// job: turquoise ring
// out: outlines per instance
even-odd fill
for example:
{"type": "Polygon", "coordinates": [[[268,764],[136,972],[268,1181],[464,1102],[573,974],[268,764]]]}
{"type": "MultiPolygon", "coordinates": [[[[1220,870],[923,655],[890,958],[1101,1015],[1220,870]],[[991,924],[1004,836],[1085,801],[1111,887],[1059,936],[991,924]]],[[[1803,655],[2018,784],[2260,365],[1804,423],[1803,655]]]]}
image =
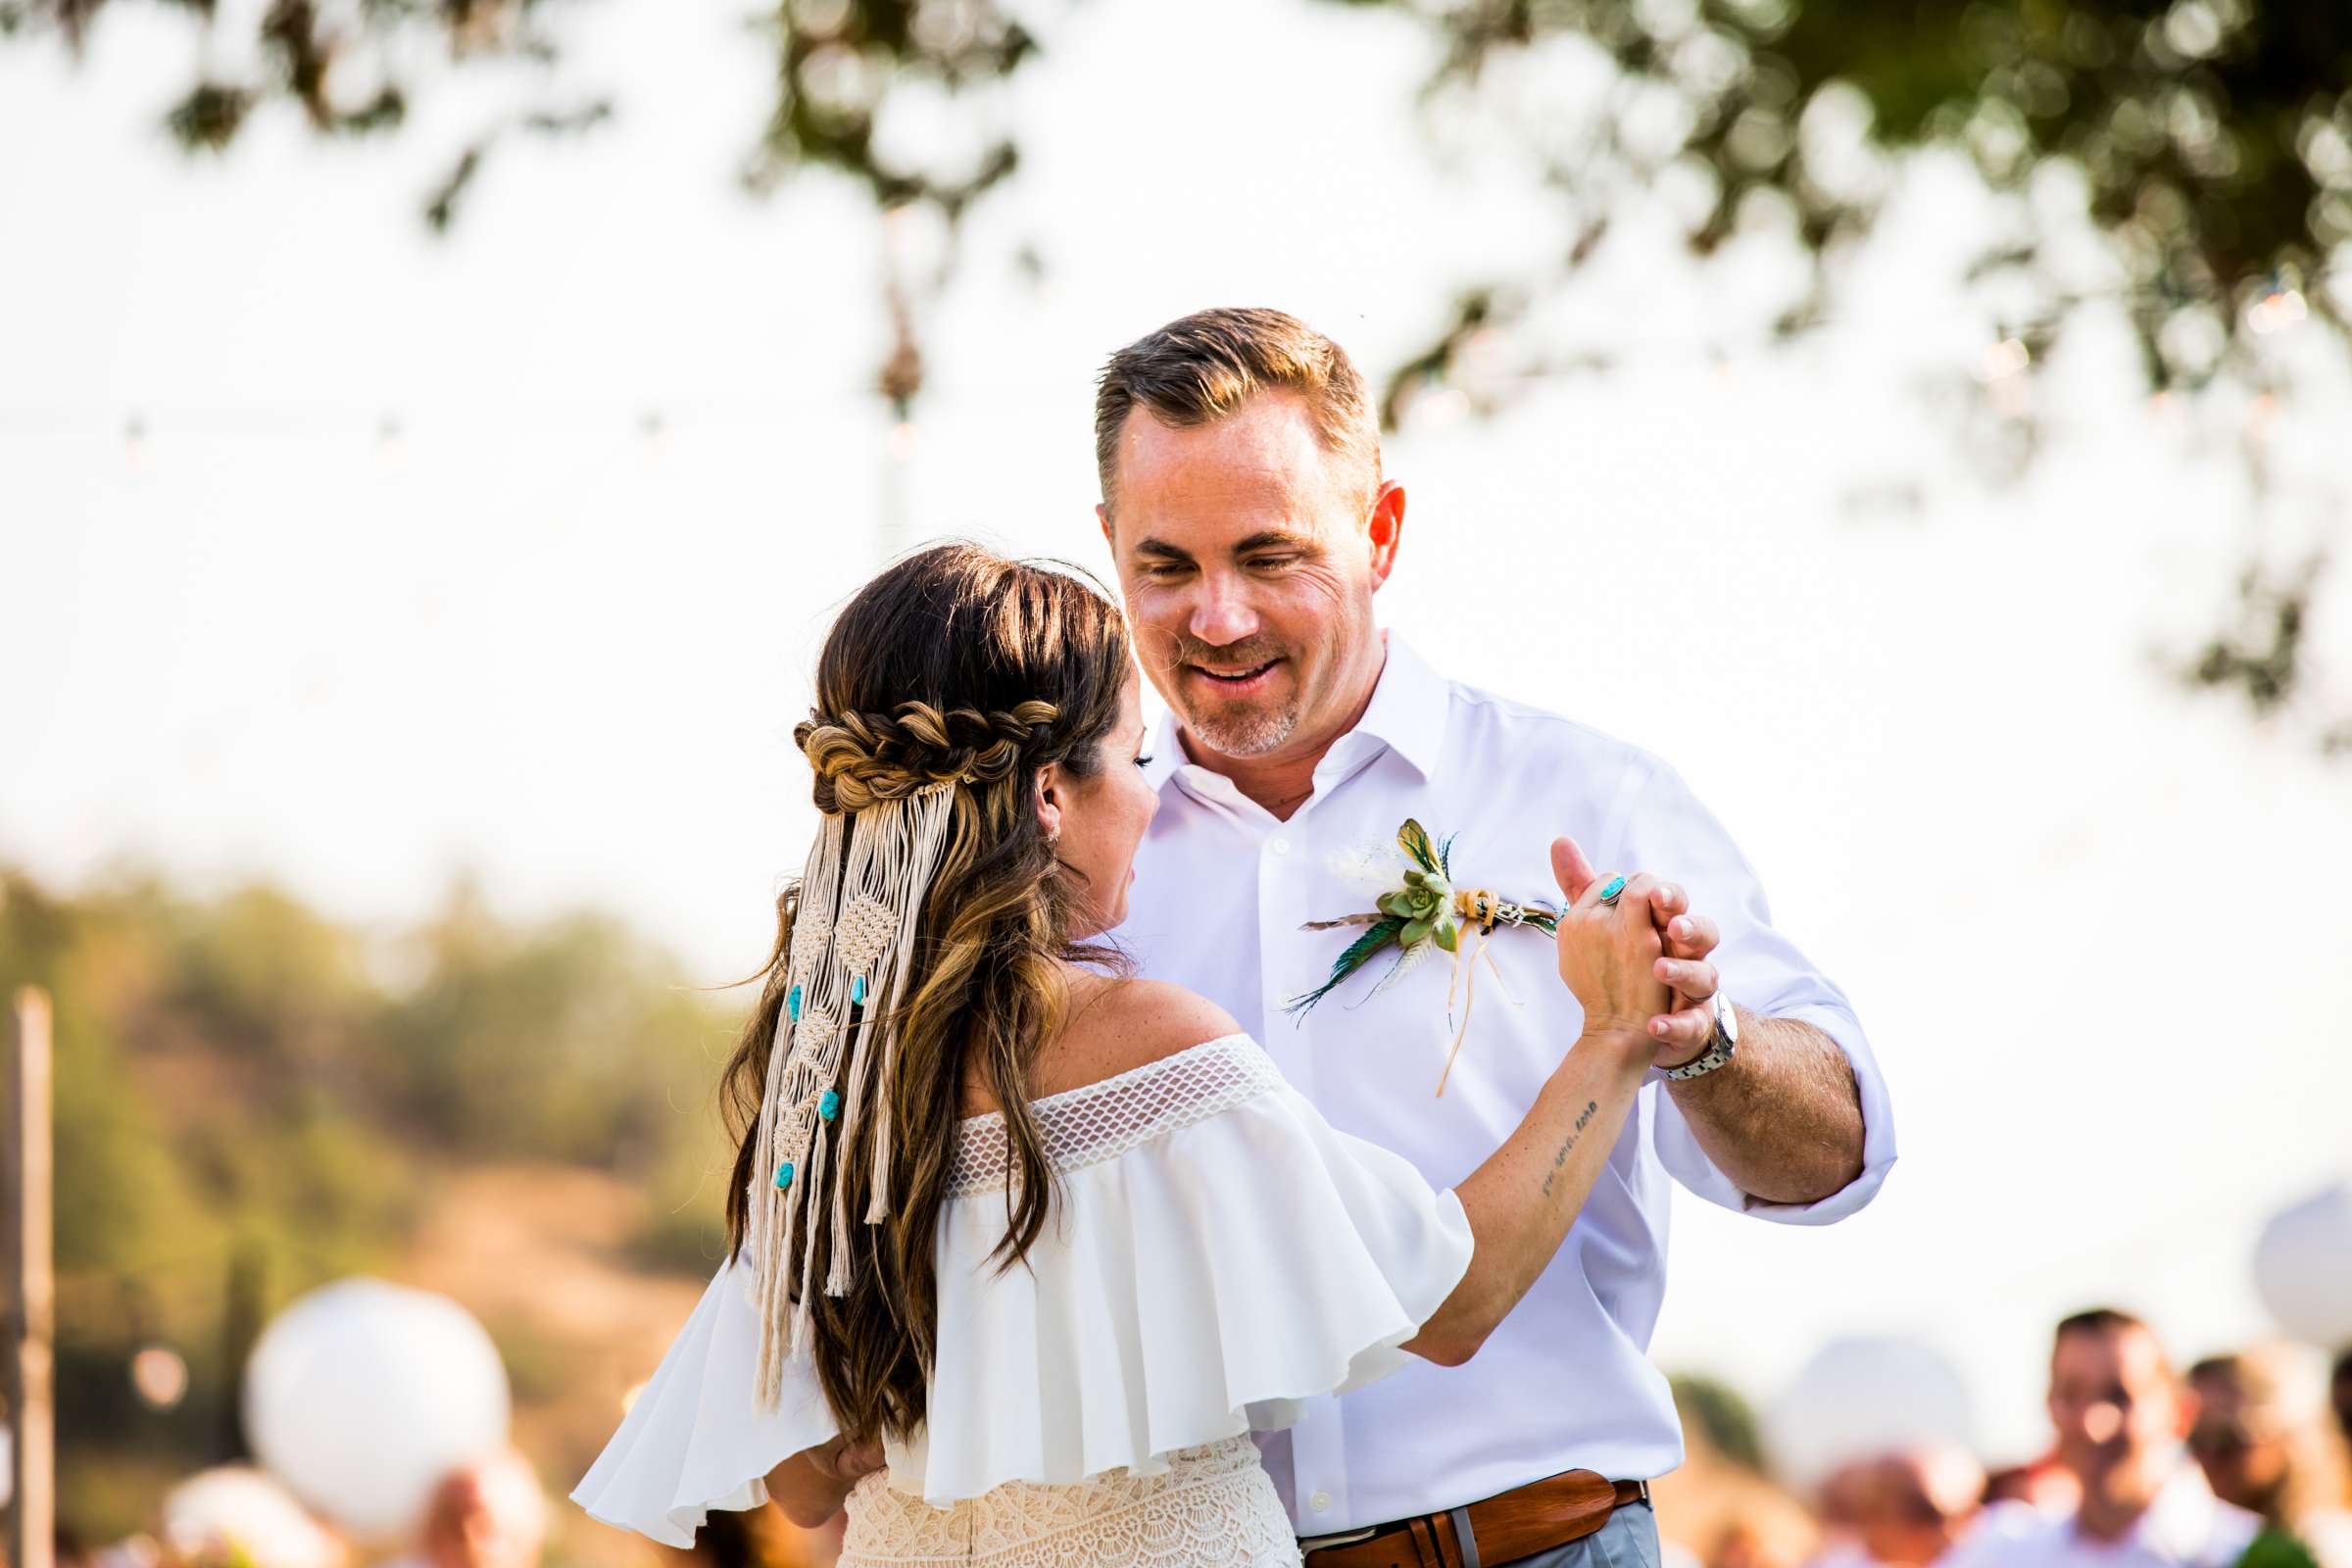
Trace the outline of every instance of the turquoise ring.
{"type": "Polygon", "coordinates": [[[1627,885],[1625,876],[1619,875],[1613,877],[1604,887],[1597,902],[1602,906],[1613,907],[1627,885]]]}

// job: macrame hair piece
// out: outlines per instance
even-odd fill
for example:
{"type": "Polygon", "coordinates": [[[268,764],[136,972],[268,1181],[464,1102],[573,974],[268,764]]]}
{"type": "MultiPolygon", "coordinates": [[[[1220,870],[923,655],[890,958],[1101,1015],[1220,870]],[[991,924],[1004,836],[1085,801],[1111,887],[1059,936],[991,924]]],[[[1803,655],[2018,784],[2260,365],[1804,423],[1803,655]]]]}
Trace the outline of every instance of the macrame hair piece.
{"type": "Polygon", "coordinates": [[[762,1328],[756,1379],[760,1408],[775,1408],[787,1360],[809,1349],[814,1291],[846,1295],[852,1258],[848,1190],[841,1168],[854,1126],[872,1116],[870,1200],[860,1219],[871,1225],[888,1219],[898,1019],[903,1015],[917,929],[953,823],[957,790],[1013,776],[1027,739],[1057,716],[1054,705],[1032,701],[991,715],[905,703],[895,714],[811,715],[795,736],[817,774],[821,824],[805,869],[787,956],[787,984],[774,1028],[748,1196],[748,1250],[758,1264],[749,1288],[762,1328]],[[830,1227],[827,1275],[813,1278],[818,1226],[830,1227]]]}

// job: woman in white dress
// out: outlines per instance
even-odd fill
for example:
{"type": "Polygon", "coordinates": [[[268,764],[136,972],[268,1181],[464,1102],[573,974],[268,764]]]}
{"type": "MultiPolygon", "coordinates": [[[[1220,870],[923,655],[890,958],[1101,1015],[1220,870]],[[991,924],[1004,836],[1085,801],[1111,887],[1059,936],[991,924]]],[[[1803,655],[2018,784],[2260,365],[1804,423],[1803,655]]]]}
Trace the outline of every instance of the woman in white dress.
{"type": "Polygon", "coordinates": [[[805,876],[787,891],[762,997],[726,1076],[739,1148],[728,1210],[731,1256],[573,1496],[593,1516],[684,1546],[710,1510],[777,1502],[804,1525],[849,1510],[843,1564],[1294,1564],[1299,1560],[1288,1520],[1250,1436],[1294,1422],[1300,1400],[1375,1380],[1415,1355],[1458,1365],[1509,1310],[1560,1244],[1614,1143],[1650,1058],[1648,1019],[1671,1004],[1652,971],[1660,947],[1638,883],[1606,906],[1597,880],[1559,920],[1560,973],[1584,1005],[1584,1030],[1512,1138],[1444,1193],[1399,1156],[1330,1128],[1220,1007],[1179,988],[1123,976],[1115,951],[1090,941],[1123,919],[1134,853],[1157,803],[1136,764],[1144,734],[1138,678],[1117,608],[1080,578],[950,545],[909,558],[869,582],[838,617],[819,662],[816,711],[795,733],[814,771],[821,831],[805,876]]]}

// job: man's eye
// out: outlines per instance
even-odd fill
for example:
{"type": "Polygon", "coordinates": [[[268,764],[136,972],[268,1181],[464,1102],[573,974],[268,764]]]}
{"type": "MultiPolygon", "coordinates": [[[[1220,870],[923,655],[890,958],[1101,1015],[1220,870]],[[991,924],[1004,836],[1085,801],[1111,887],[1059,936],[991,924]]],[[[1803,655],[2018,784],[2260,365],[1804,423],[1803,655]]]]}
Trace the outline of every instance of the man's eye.
{"type": "Polygon", "coordinates": [[[1250,564],[1252,569],[1263,570],[1277,570],[1286,569],[1296,564],[1298,558],[1294,556],[1254,558],[1250,564]]]}
{"type": "Polygon", "coordinates": [[[1152,581],[1172,581],[1185,572],[1187,568],[1181,564],[1163,563],[1145,565],[1142,575],[1152,581]]]}

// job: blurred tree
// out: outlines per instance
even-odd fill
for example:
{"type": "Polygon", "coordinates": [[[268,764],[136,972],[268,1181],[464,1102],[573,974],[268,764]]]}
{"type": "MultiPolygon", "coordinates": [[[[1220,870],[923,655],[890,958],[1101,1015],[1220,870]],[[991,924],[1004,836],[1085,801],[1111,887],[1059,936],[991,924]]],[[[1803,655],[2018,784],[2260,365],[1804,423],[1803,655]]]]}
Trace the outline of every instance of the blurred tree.
{"type": "Polygon", "coordinates": [[[385,1268],[414,1238],[442,1179],[463,1163],[571,1162],[617,1174],[650,1213],[617,1244],[640,1264],[705,1274],[720,1251],[725,1156],[713,1091],[733,1021],[721,1006],[671,983],[678,965],[612,920],[578,914],[522,926],[498,920],[462,885],[436,919],[393,942],[374,943],[264,885],[195,901],[135,874],[66,897],[0,866],[0,994],[28,981],[48,988],[56,1004],[56,1170],[60,1442],[74,1521],[105,1540],[140,1527],[163,1480],[233,1451],[237,1367],[229,1351],[289,1297],[334,1276],[385,1268]],[[189,1381],[178,1402],[153,1408],[133,1390],[131,1358],[153,1345],[183,1354],[189,1381]]]}
{"type": "MultiPolygon", "coordinates": [[[[1435,388],[1491,412],[1536,373],[1611,364],[1609,346],[1552,342],[1535,324],[1631,213],[1664,213],[1700,259],[1748,234],[1783,235],[1810,262],[1809,280],[1768,325],[1783,336],[1819,322],[1830,311],[1840,260],[1879,220],[1899,156],[1925,147],[1958,149],[2007,206],[1970,274],[1999,327],[1984,364],[1986,454],[2010,468],[2033,454],[2039,432],[2018,388],[2082,306],[2120,308],[2136,336],[2151,392],[2192,391],[2225,377],[2274,399],[2293,389],[2266,341],[2310,318],[2352,336],[2352,6],[2332,0],[1328,0],[1333,6],[1405,11],[1425,21],[1440,49],[1426,103],[1505,124],[1531,154],[1566,239],[1549,265],[1475,281],[1427,346],[1389,376],[1383,409],[1393,424],[1435,388]],[[2097,257],[2071,256],[2029,192],[2055,182],[2097,240],[2097,257]]],[[[848,174],[891,214],[929,213],[946,238],[911,281],[895,256],[881,286],[895,334],[877,380],[903,418],[922,387],[919,317],[946,275],[962,213],[1016,169],[1004,89],[1040,45],[1001,0],[779,0],[764,17],[776,74],[776,103],[744,170],[756,189],[810,167],[848,174]]],[[[239,24],[245,70],[205,69],[166,121],[184,147],[218,152],[265,106],[287,103],[326,136],[394,128],[424,82],[416,39],[455,65],[495,57],[557,65],[550,0],[273,0],[239,24]]],[[[2271,561],[2251,551],[2228,626],[2181,669],[2190,682],[2238,692],[2259,715],[2281,708],[2307,684],[2313,558],[2271,561]]],[[[469,145],[425,205],[428,221],[443,226],[502,131],[577,129],[610,112],[600,97],[524,109],[469,145]]],[[[0,34],[53,34],[79,51],[109,0],[0,0],[0,34]]],[[[187,9],[209,35],[227,26],[212,0],[147,0],[187,9]]]]}
{"type": "Polygon", "coordinates": [[[1758,1421],[1746,1398],[1728,1383],[1699,1374],[1676,1374],[1669,1381],[1676,1405],[1686,1424],[1695,1428],[1720,1456],[1760,1474],[1767,1469],[1758,1421]]]}

